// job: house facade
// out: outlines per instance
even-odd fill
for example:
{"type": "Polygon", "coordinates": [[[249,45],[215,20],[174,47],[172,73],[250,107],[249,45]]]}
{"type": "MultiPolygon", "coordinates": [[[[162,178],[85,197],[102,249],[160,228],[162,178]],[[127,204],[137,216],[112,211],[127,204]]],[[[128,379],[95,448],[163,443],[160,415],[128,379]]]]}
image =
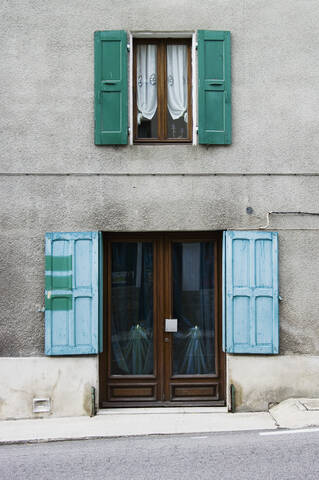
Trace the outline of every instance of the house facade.
{"type": "Polygon", "coordinates": [[[319,353],[317,280],[319,275],[318,116],[318,40],[313,34],[319,15],[316,1],[227,1],[127,2],[93,2],[71,2],[13,2],[2,6],[1,29],[2,68],[1,73],[1,238],[0,419],[89,414],[96,408],[118,408],[132,406],[220,406],[245,411],[267,410],[269,404],[291,397],[319,397],[319,353]]]}

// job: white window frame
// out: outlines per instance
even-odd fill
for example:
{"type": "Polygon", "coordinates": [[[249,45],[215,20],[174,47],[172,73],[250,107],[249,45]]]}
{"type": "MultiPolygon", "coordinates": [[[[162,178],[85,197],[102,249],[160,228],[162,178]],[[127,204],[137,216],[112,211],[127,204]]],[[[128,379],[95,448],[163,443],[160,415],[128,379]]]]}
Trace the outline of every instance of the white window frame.
{"type": "Polygon", "coordinates": [[[136,31],[129,31],[128,34],[129,61],[128,90],[129,111],[128,114],[129,140],[129,145],[133,146],[133,89],[133,38],[192,38],[191,52],[192,64],[192,83],[191,87],[192,97],[192,112],[193,120],[192,143],[193,147],[198,144],[197,131],[198,122],[197,95],[197,68],[196,39],[196,31],[166,32],[136,31]]]}

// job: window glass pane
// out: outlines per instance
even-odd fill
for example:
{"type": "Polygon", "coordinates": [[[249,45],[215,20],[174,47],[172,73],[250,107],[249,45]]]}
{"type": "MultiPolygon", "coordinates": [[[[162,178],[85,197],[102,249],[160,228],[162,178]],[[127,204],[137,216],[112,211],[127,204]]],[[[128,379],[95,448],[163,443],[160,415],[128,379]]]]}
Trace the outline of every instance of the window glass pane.
{"type": "Polygon", "coordinates": [[[111,375],[140,375],[153,373],[153,248],[152,243],[140,242],[116,242],[111,245],[112,264],[111,277],[111,375]]]}
{"type": "Polygon", "coordinates": [[[157,46],[150,44],[148,45],[137,45],[137,76],[136,80],[137,90],[137,124],[138,138],[158,138],[157,93],[157,46]]]}
{"type": "Polygon", "coordinates": [[[188,81],[188,51],[186,45],[167,45],[167,129],[167,135],[169,139],[178,138],[187,138],[188,136],[188,81]]]}
{"type": "Polygon", "coordinates": [[[173,375],[182,374],[186,375],[209,374],[215,373],[215,349],[214,288],[214,245],[212,241],[201,242],[173,243],[173,317],[178,319],[178,332],[173,334],[173,375]]]}

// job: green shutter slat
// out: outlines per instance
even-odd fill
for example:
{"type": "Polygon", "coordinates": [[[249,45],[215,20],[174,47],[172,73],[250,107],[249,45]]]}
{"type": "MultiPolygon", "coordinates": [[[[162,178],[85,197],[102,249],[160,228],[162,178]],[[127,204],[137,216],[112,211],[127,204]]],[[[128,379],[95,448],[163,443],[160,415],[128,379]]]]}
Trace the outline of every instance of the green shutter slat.
{"type": "Polygon", "coordinates": [[[279,354],[279,303],[278,280],[278,234],[274,232],[248,231],[227,231],[224,235],[224,290],[224,334],[226,338],[224,347],[228,353],[264,354],[279,354]]]}
{"type": "Polygon", "coordinates": [[[94,36],[95,56],[95,145],[112,145],[127,144],[128,138],[128,87],[127,83],[128,79],[127,74],[127,35],[125,31],[120,30],[116,31],[97,31],[94,36]]]}
{"type": "Polygon", "coordinates": [[[231,122],[231,56],[230,31],[220,31],[198,30],[198,126],[199,144],[231,144],[232,129],[231,122]]]}
{"type": "Polygon", "coordinates": [[[99,318],[100,312],[99,307],[102,301],[102,292],[99,288],[99,278],[102,274],[99,262],[100,250],[98,232],[86,232],[74,233],[47,233],[45,239],[46,268],[45,283],[45,354],[50,355],[66,355],[95,354],[99,352],[99,318]]]}

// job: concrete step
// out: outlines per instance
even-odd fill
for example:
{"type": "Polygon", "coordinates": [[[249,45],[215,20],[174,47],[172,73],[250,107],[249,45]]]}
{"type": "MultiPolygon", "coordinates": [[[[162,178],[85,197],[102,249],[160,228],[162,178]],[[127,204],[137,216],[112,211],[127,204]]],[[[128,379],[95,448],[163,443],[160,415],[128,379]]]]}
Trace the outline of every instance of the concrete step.
{"type": "Polygon", "coordinates": [[[192,414],[223,413],[227,413],[228,411],[227,407],[154,407],[148,408],[143,407],[139,408],[107,408],[98,410],[97,415],[149,415],[155,415],[162,414],[166,415],[171,414],[175,415],[178,414],[192,414]]]}
{"type": "Polygon", "coordinates": [[[319,399],[311,398],[313,399],[305,398],[290,398],[272,407],[269,411],[278,426],[282,428],[302,428],[315,426],[319,426],[319,399]]]}

